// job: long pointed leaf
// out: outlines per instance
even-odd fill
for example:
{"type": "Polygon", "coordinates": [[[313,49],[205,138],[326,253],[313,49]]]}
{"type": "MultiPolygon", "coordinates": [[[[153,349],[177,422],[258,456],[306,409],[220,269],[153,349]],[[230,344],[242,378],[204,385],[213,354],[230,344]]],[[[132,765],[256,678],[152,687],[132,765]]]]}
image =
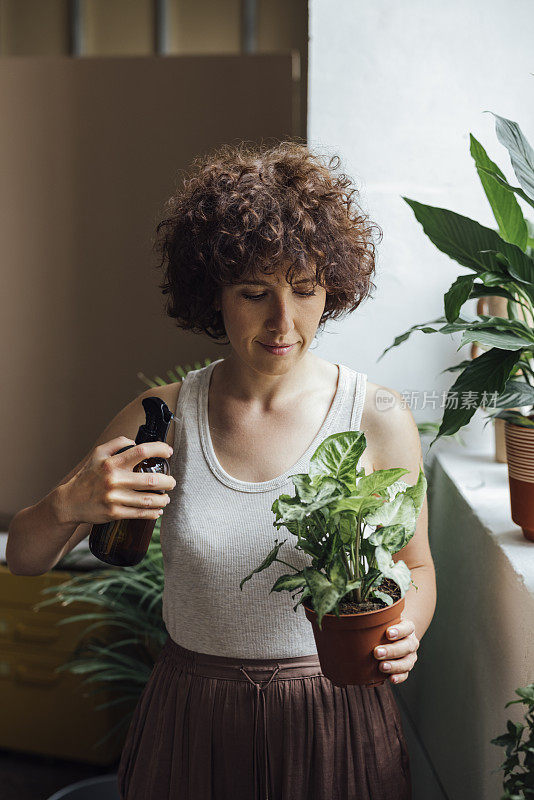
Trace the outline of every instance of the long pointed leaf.
{"type": "Polygon", "coordinates": [[[477,342],[484,346],[494,347],[503,350],[521,350],[534,346],[534,341],[519,337],[511,333],[496,329],[492,330],[479,327],[464,332],[458,349],[471,342],[477,342]]]}
{"type": "Polygon", "coordinates": [[[470,296],[476,275],[463,275],[458,277],[444,296],[444,306],[446,319],[450,322],[454,322],[458,318],[461,308],[470,296]]]}
{"type": "Polygon", "coordinates": [[[507,148],[515,174],[522,188],[529,197],[534,200],[534,151],[520,129],[518,124],[514,122],[491,112],[496,119],[495,128],[497,137],[501,144],[507,148]]]}
{"type": "Polygon", "coordinates": [[[439,249],[454,260],[477,273],[491,272],[503,274],[503,283],[509,282],[508,274],[531,287],[534,297],[534,262],[517,246],[505,241],[494,231],[467,217],[443,208],[431,206],[403,197],[413,210],[425,233],[435,245],[439,249]],[[506,270],[497,256],[500,252],[511,265],[506,270]]]}
{"type": "Polygon", "coordinates": [[[507,241],[517,245],[522,250],[526,250],[528,232],[523,213],[514,195],[505,189],[493,176],[488,174],[487,169],[505,179],[504,175],[499,168],[488,156],[484,148],[471,133],[470,135],[470,151],[476,165],[479,177],[499,227],[500,235],[507,241]]]}
{"type": "MultiPolygon", "coordinates": [[[[486,170],[481,167],[480,170],[486,172],[498,182],[505,189],[516,194],[534,208],[534,200],[532,199],[525,193],[521,187],[515,187],[509,184],[505,179],[501,178],[498,174],[491,170],[486,170]]],[[[530,235],[527,243],[532,247],[530,235]]],[[[529,220],[525,219],[528,228],[529,224],[529,220]]]]}
{"type": "Polygon", "coordinates": [[[378,358],[377,362],[392,348],[399,345],[408,339],[414,331],[420,331],[428,333],[438,332],[439,329],[432,328],[431,325],[438,323],[442,323],[447,321],[445,317],[441,317],[426,323],[416,324],[402,334],[398,335],[394,340],[392,344],[387,347],[378,358]]]}
{"type": "Polygon", "coordinates": [[[482,402],[483,393],[502,392],[512,369],[520,357],[522,351],[505,351],[493,348],[474,359],[458,377],[447,393],[443,418],[437,435],[430,445],[430,448],[440,436],[454,434],[462,427],[467,424],[482,402]],[[469,392],[471,403],[462,408],[462,403],[465,399],[464,392],[469,392]],[[453,407],[455,398],[457,402],[457,407],[453,407]]]}
{"type": "Polygon", "coordinates": [[[269,567],[273,563],[277,556],[280,549],[287,540],[283,540],[283,541],[279,543],[275,540],[276,544],[269,553],[264,560],[258,567],[254,569],[244,578],[242,580],[239,585],[241,590],[243,589],[243,584],[253,576],[253,574],[257,573],[269,567]]]}
{"type": "Polygon", "coordinates": [[[502,393],[496,398],[495,407],[500,408],[509,408],[527,406],[525,405],[534,406],[534,387],[529,384],[525,381],[520,381],[508,380],[502,393]]]}

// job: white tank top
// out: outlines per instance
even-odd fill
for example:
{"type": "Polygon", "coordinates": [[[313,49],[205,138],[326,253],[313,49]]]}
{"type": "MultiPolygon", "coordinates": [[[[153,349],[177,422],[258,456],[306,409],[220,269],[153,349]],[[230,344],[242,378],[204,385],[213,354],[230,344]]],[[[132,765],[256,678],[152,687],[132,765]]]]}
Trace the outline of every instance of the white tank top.
{"type": "Polygon", "coordinates": [[[333,433],[359,429],[365,397],[367,376],[340,363],[336,394],[320,429],[312,442],[295,464],[278,477],[262,482],[247,482],[232,477],[219,464],[211,441],[207,411],[209,382],[212,371],[221,358],[202,368],[188,372],[180,389],[176,410],[174,451],[169,460],[170,471],[177,482],[161,519],[161,544],[164,568],[163,619],[170,637],[181,646],[198,652],[230,657],[255,658],[289,658],[317,653],[312,627],[301,605],[292,610],[300,595],[293,599],[289,591],[269,593],[278,576],[292,572],[286,565],[276,562],[260,573],[256,573],[240,589],[239,582],[262,562],[277,541],[287,539],[278,555],[299,569],[311,564],[310,556],[294,548],[295,537],[284,527],[274,528],[275,516],[271,509],[274,500],[284,493],[295,496],[295,487],[290,478],[294,474],[308,472],[311,457],[321,442],[333,433]]]}

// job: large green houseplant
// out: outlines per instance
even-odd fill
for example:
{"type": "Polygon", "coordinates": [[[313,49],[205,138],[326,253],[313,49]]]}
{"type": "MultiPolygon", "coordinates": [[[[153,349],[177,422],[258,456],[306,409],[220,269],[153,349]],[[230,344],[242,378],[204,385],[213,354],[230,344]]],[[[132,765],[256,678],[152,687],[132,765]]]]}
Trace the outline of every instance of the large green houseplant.
{"type": "Polygon", "coordinates": [[[386,641],[386,627],[399,620],[406,593],[411,583],[410,570],[402,560],[394,562],[392,555],[402,549],[413,536],[428,484],[421,468],[415,485],[411,486],[401,479],[409,471],[401,467],[365,473],[365,469],[358,469],[358,462],[367,444],[362,431],[346,431],[328,436],[311,456],[309,472],[290,476],[295,488],[294,496],[282,494],[272,504],[277,529],[283,526],[295,537],[294,548],[310,557],[309,564],[301,570],[278,555],[286,540],[276,543],[262,563],[239,582],[241,590],[246,581],[275,562],[286,564],[294,571],[278,577],[270,591],[291,591],[301,595],[293,611],[302,603],[307,617],[312,624],[322,671],[336,685],[358,684],[375,685],[385,680],[373,657],[374,646],[386,641]],[[375,527],[371,533],[366,526],[375,527]]]}
{"type": "Polygon", "coordinates": [[[430,334],[462,334],[458,350],[469,343],[477,342],[485,352],[475,358],[466,360],[445,370],[460,373],[446,395],[444,413],[437,433],[430,446],[441,436],[454,434],[466,425],[479,407],[486,408],[490,417],[504,418],[513,519],[522,527],[525,538],[534,540],[534,292],[533,223],[525,218],[515,195],[534,207],[534,152],[516,122],[495,115],[497,139],[507,148],[519,186],[512,186],[472,134],[470,148],[480,180],[497,222],[497,230],[486,227],[471,219],[446,209],[427,205],[405,197],[426,234],[437,248],[471,271],[458,277],[444,296],[444,316],[426,323],[417,324],[396,338],[382,354],[405,341],[417,330],[430,334]],[[508,317],[461,313],[466,301],[496,295],[506,300],[508,317]]]}
{"type": "MultiPolygon", "coordinates": [[[[96,706],[96,711],[114,705],[122,705],[125,709],[124,717],[94,746],[98,746],[114,735],[121,736],[126,732],[136,704],[153,668],[167,635],[162,615],[162,601],[164,582],[163,561],[160,542],[160,529],[161,519],[157,519],[146,556],[140,563],[132,567],[102,567],[97,564],[94,570],[75,573],[67,582],[44,589],[42,593],[52,595],[35,606],[86,604],[95,607],[93,612],[86,611],[62,618],[57,624],[62,625],[84,620],[88,623],[71,657],[57,668],[58,673],[64,671],[86,676],[82,682],[88,686],[88,694],[99,695],[104,687],[113,687],[115,696],[112,700],[96,706]],[[104,635],[92,633],[98,629],[106,631],[104,635]]],[[[168,382],[157,375],[152,381],[141,372],[137,376],[151,388],[182,380],[189,371],[209,365],[212,361],[206,358],[202,364],[198,362],[168,371],[168,382]]],[[[81,558],[74,549],[58,562],[57,569],[79,569],[81,558]]]]}

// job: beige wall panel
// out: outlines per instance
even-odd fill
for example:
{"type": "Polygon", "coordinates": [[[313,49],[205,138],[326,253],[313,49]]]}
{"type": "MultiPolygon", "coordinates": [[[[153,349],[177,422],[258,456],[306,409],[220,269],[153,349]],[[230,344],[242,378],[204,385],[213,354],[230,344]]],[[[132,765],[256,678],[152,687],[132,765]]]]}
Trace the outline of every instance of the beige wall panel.
{"type": "Polygon", "coordinates": [[[278,52],[286,50],[297,50],[301,57],[295,65],[296,71],[300,70],[300,79],[298,83],[298,95],[295,97],[298,133],[302,138],[307,139],[307,95],[308,73],[308,0],[257,0],[257,52],[278,52]]]}
{"type": "Polygon", "coordinates": [[[239,54],[241,50],[241,0],[168,0],[168,52],[176,54],[217,53],[230,53],[239,54]]]}
{"type": "Polygon", "coordinates": [[[277,50],[298,49],[304,54],[307,50],[308,26],[308,0],[257,0],[257,44],[259,52],[272,52],[277,50]]]}
{"type": "Polygon", "coordinates": [[[68,53],[68,25],[67,0],[0,0],[0,55],[59,55],[68,53]]]}
{"type": "Polygon", "coordinates": [[[153,21],[153,0],[83,0],[81,5],[83,25],[83,55],[153,55],[154,26],[153,21]]]}
{"type": "Polygon", "coordinates": [[[5,466],[0,487],[0,512],[13,513],[41,498],[78,462],[117,411],[146,388],[136,373],[167,378],[166,370],[200,359],[221,357],[226,350],[208,338],[179,330],[165,314],[152,238],[165,200],[172,191],[176,176],[196,155],[226,141],[280,139],[292,135],[292,54],[277,55],[126,58],[0,58],[0,89],[3,111],[0,128],[0,254],[2,269],[2,307],[0,315],[0,372],[3,378],[0,437],[5,466]]]}

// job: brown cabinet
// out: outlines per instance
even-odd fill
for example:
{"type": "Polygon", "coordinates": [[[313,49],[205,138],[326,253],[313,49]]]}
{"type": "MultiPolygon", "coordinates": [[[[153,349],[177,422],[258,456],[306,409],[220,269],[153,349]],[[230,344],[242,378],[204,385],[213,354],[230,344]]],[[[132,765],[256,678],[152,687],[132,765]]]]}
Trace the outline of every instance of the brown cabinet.
{"type": "MultiPolygon", "coordinates": [[[[55,570],[40,576],[14,576],[5,566],[0,565],[0,715],[0,748],[4,748],[103,765],[114,763],[119,756],[124,742],[125,730],[115,733],[99,746],[95,746],[127,713],[126,703],[97,711],[96,707],[113,699],[112,690],[104,690],[95,695],[88,695],[88,686],[83,684],[83,678],[68,671],[57,672],[56,668],[71,658],[82,633],[92,621],[80,621],[57,626],[59,620],[86,611],[95,611],[93,606],[78,604],[64,607],[59,604],[35,610],[33,606],[52,595],[40,593],[44,587],[61,583],[72,577],[70,572],[55,570]]],[[[107,631],[104,625],[98,632],[107,631]]]]}

